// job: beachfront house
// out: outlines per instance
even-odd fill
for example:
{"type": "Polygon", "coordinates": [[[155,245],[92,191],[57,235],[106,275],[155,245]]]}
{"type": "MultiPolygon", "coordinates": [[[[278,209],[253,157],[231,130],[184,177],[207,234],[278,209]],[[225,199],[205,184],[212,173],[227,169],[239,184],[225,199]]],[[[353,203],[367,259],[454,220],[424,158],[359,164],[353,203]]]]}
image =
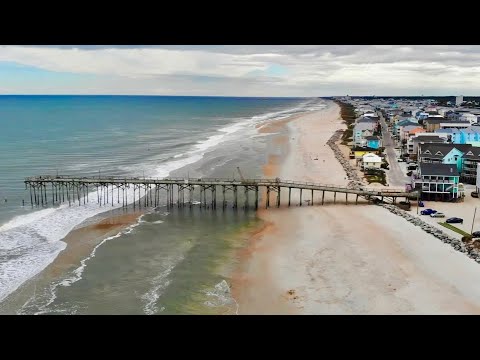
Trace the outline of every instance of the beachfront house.
{"type": "Polygon", "coordinates": [[[376,149],[363,147],[355,147],[352,149],[352,153],[353,153],[357,163],[358,165],[358,162],[362,161],[364,155],[368,153],[372,153],[375,154],[380,155],[380,149],[376,149]]]}
{"type": "Polygon", "coordinates": [[[411,137],[407,142],[407,152],[410,156],[414,155],[415,159],[418,152],[418,148],[419,144],[430,143],[445,143],[447,140],[447,134],[425,133],[420,133],[415,136],[411,137]]]}
{"type": "Polygon", "coordinates": [[[377,169],[381,167],[382,161],[381,157],[373,153],[366,153],[362,158],[362,167],[365,169],[370,169],[374,168],[377,169]]]}
{"type": "Polygon", "coordinates": [[[412,187],[416,190],[420,190],[421,198],[423,200],[438,201],[448,201],[462,197],[463,194],[459,191],[459,178],[460,176],[457,167],[453,164],[431,163],[420,163],[418,171],[412,178],[412,187]]]}
{"type": "Polygon", "coordinates": [[[417,158],[419,163],[440,163],[447,164],[456,165],[459,174],[462,170],[463,166],[463,154],[464,154],[471,150],[472,146],[468,144],[456,144],[446,143],[440,144],[428,143],[419,145],[418,155],[417,158]]]}
{"type": "Polygon", "coordinates": [[[368,148],[370,148],[377,149],[381,147],[381,141],[380,137],[371,135],[373,136],[365,136],[366,143],[368,148]]]}
{"type": "Polygon", "coordinates": [[[478,172],[477,173],[478,164],[480,164],[480,147],[473,146],[463,154],[463,165],[462,170],[460,176],[460,181],[470,184],[475,184],[478,172]]]}
{"type": "Polygon", "coordinates": [[[353,129],[353,140],[354,146],[367,146],[367,140],[364,138],[367,136],[372,136],[375,128],[375,124],[371,122],[362,122],[356,124],[353,129]]]}

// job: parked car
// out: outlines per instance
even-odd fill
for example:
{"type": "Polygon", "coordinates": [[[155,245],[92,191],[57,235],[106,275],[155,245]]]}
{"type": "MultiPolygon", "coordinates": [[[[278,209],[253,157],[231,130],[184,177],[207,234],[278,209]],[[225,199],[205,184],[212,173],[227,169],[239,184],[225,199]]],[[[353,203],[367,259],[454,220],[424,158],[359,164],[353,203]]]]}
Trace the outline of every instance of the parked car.
{"type": "Polygon", "coordinates": [[[476,231],[472,233],[472,237],[480,237],[480,231],[476,231]]]}
{"type": "Polygon", "coordinates": [[[436,213],[437,211],[433,209],[426,209],[424,210],[422,210],[421,213],[420,211],[421,215],[430,215],[436,213]]]}
{"type": "Polygon", "coordinates": [[[399,162],[403,162],[405,161],[401,158],[398,158],[397,161],[399,162]]]}
{"type": "Polygon", "coordinates": [[[479,197],[478,192],[472,192],[471,195],[472,197],[477,198],[479,197]]]}
{"type": "Polygon", "coordinates": [[[445,214],[440,212],[438,212],[430,214],[431,217],[436,218],[441,218],[445,217],[445,214]]]}
{"type": "Polygon", "coordinates": [[[455,217],[453,217],[448,219],[447,218],[446,223],[459,223],[463,224],[463,219],[461,218],[455,217]]]}

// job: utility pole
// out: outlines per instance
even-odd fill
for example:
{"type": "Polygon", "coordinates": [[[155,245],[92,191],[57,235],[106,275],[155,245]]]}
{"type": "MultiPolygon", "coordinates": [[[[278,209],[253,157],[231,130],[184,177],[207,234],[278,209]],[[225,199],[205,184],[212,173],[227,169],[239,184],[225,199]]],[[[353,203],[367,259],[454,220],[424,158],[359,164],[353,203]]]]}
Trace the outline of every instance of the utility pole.
{"type": "Polygon", "coordinates": [[[417,216],[419,213],[419,191],[417,191],[417,216]]]}
{"type": "Polygon", "coordinates": [[[475,207],[474,215],[473,218],[471,230],[471,234],[473,234],[473,230],[475,218],[477,207],[475,207]]]}

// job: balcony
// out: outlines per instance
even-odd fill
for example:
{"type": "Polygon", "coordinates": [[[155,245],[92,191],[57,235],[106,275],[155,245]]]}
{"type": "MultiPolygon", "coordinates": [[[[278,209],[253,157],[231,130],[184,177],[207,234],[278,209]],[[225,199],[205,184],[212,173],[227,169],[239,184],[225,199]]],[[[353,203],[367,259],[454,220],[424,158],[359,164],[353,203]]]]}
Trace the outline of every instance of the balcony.
{"type": "Polygon", "coordinates": [[[436,180],[418,179],[412,179],[413,182],[417,184],[421,183],[425,183],[430,184],[428,183],[445,184],[454,184],[456,183],[452,180],[436,180]]]}

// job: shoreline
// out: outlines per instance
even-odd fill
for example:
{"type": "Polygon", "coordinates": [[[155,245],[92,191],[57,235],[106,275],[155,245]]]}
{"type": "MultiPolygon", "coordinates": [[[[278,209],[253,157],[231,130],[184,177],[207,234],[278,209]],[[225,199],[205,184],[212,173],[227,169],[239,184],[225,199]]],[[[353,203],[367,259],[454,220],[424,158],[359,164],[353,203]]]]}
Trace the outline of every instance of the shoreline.
{"type": "MultiPolygon", "coordinates": [[[[480,314],[480,291],[473,285],[480,280],[480,269],[476,263],[402,218],[374,205],[351,205],[337,204],[299,207],[259,210],[258,215],[265,225],[251,236],[248,245],[240,257],[240,263],[232,279],[232,294],[239,305],[238,314],[480,314]]],[[[286,124],[289,131],[289,154],[278,164],[269,164],[266,168],[277,176],[290,179],[347,185],[346,174],[329,147],[324,145],[336,129],[344,126],[339,107],[335,105],[314,114],[306,114],[286,124]],[[315,154],[319,160],[313,162],[310,154],[315,154]]]]}
{"type": "Polygon", "coordinates": [[[3,313],[15,313],[19,310],[15,304],[22,303],[27,304],[35,295],[38,285],[46,291],[48,286],[62,279],[66,275],[71,273],[82,266],[82,261],[88,260],[94,250],[108,239],[116,236],[125,230],[135,225],[145,212],[134,211],[124,214],[115,214],[94,221],[87,219],[82,226],[77,227],[67,234],[67,236],[60,241],[67,243],[65,249],[61,251],[53,261],[49,264],[39,273],[26,281],[18,288],[4,299],[0,304],[3,313]]]}

